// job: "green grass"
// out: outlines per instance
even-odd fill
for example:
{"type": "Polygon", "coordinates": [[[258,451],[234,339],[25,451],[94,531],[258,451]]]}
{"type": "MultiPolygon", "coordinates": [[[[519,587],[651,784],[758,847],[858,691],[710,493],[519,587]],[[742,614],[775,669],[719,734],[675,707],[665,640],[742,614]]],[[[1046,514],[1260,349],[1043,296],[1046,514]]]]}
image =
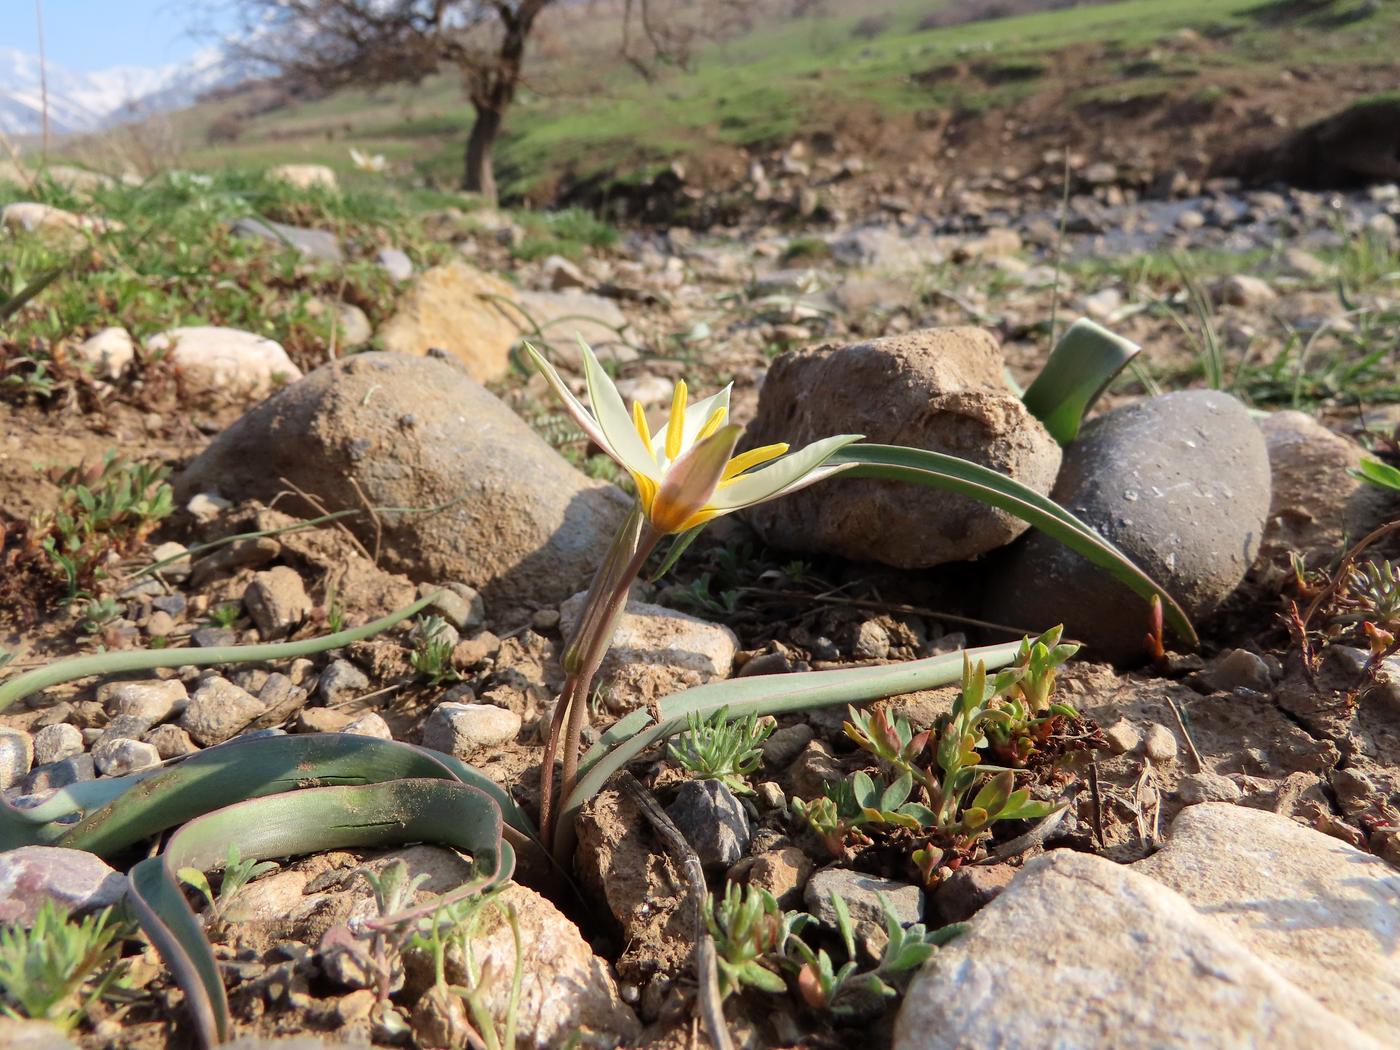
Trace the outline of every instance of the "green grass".
{"type": "Polygon", "coordinates": [[[296,189],[255,174],[227,171],[212,176],[171,174],[137,187],[119,186],[82,198],[42,179],[34,191],[0,183],[0,201],[33,200],[118,221],[126,228],[72,243],[39,234],[12,234],[0,259],[0,299],[7,298],[50,269],[64,266],[64,274],[7,322],[0,336],[0,397],[49,397],[66,370],[70,379],[79,378],[57,348],[77,342],[112,324],[124,325],[138,343],[166,328],[191,325],[223,325],[263,334],[281,343],[300,366],[313,366],[327,359],[331,346],[330,313],[318,310],[312,300],[341,300],[361,307],[374,325],[386,319],[393,306],[394,284],[372,260],[378,246],[399,245],[426,265],[448,256],[451,245],[430,242],[421,230],[420,212],[454,198],[427,191],[396,192],[381,181],[374,192],[351,188],[342,193],[296,189]],[[245,216],[329,230],[338,234],[348,257],[344,264],[312,264],[283,245],[232,235],[230,224],[245,216]]]}

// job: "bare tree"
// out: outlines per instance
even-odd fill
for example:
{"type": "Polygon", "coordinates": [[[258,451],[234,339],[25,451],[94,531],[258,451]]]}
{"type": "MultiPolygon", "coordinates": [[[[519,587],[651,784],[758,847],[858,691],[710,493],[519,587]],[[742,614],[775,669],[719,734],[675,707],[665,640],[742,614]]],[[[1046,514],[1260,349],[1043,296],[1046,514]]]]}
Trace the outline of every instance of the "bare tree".
{"type": "Polygon", "coordinates": [[[526,46],[540,13],[556,0],[238,0],[246,24],[233,49],[239,54],[265,64],[290,80],[328,90],[351,84],[368,87],[393,83],[417,84],[445,66],[455,68],[476,114],[464,149],[463,186],[494,200],[497,194],[491,157],[505,116],[515,97],[522,78],[526,46]]]}

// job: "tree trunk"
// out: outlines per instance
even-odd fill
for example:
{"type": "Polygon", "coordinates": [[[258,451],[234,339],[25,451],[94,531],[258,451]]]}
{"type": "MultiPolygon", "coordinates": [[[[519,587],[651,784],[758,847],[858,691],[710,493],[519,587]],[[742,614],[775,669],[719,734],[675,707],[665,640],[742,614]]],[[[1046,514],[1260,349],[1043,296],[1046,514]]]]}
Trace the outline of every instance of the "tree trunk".
{"type": "Polygon", "coordinates": [[[463,184],[466,191],[479,193],[493,206],[497,201],[497,193],[492,160],[494,145],[500,129],[503,115],[500,109],[492,108],[478,103],[476,107],[476,117],[465,147],[463,184]]]}

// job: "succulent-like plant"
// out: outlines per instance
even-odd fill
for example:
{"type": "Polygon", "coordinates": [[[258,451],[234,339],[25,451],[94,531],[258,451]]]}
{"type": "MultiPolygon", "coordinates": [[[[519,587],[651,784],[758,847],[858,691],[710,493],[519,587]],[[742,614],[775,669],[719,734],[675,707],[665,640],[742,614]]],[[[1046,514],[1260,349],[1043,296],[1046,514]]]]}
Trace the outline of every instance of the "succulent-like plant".
{"type": "Polygon", "coordinates": [[[74,1026],[89,1004],[102,996],[121,975],[120,948],[128,927],[108,909],[81,919],[70,918],[67,909],[47,899],[40,906],[30,927],[17,924],[0,927],[0,1008],[9,1017],[52,1021],[67,1029],[74,1026]]]}
{"type": "Polygon", "coordinates": [[[723,897],[711,896],[706,913],[707,926],[715,942],[721,994],[724,998],[746,987],[772,993],[783,993],[788,985],[779,971],[787,955],[789,943],[811,919],[803,913],[784,912],[773,895],[760,887],[750,886],[741,888],[737,883],[728,882],[723,897]]]}
{"type": "Polygon", "coordinates": [[[688,716],[688,730],[667,747],[670,758],[696,778],[718,780],[737,794],[753,794],[745,779],[758,768],[762,757],[762,745],[773,731],[774,723],[770,720],[760,722],[756,711],[730,721],[727,707],[723,707],[708,717],[694,711],[688,716]]]}

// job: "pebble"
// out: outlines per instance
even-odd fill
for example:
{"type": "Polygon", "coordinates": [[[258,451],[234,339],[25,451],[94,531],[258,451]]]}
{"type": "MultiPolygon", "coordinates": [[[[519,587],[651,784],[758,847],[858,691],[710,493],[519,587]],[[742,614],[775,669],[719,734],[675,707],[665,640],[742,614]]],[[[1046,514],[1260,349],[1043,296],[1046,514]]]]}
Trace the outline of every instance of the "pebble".
{"type": "Polygon", "coordinates": [[[0,727],[0,789],[8,789],[29,773],[34,759],[34,742],[28,733],[17,729],[0,727]]]}
{"type": "Polygon", "coordinates": [[[260,634],[265,639],[283,638],[301,624],[311,612],[313,604],[305,589],[305,585],[299,573],[287,566],[277,566],[255,573],[243,594],[243,602],[260,634]]]}
{"type": "Polygon", "coordinates": [[[23,793],[30,794],[62,788],[78,782],[96,779],[96,770],[92,755],[84,753],[34,769],[21,783],[23,793]]]}
{"type": "Polygon", "coordinates": [[[57,762],[83,753],[85,749],[83,734],[81,730],[69,724],[64,723],[46,726],[33,735],[33,761],[36,766],[42,766],[57,762]]]}
{"type": "Polygon", "coordinates": [[[1144,753],[1151,760],[1158,763],[1169,763],[1175,761],[1178,753],[1178,745],[1176,737],[1167,727],[1158,723],[1154,723],[1149,727],[1144,740],[1144,753]]]}
{"type": "Polygon", "coordinates": [[[382,269],[395,281],[407,281],[413,276],[414,268],[412,261],[406,253],[399,249],[393,248],[382,248],[377,253],[376,260],[382,269]]]}
{"type": "Polygon", "coordinates": [[[1219,658],[1203,675],[1206,682],[1216,690],[1228,692],[1238,688],[1246,688],[1262,693],[1268,693],[1272,686],[1272,676],[1268,665],[1262,657],[1248,650],[1237,648],[1219,658]]]}
{"type": "Polygon", "coordinates": [[[384,740],[393,740],[392,730],[382,716],[375,712],[371,712],[355,719],[346,724],[341,731],[348,734],[366,736],[384,740]]]}
{"type": "Polygon", "coordinates": [[[422,731],[422,743],[429,748],[462,758],[482,750],[500,746],[514,740],[522,725],[521,716],[510,710],[487,704],[467,704],[448,702],[439,704],[425,722],[422,731]]]}
{"type": "Polygon", "coordinates": [[[74,355],[89,367],[98,378],[114,381],[119,379],[135,361],[135,347],[130,334],[125,328],[117,326],[102,329],[74,348],[74,355]]]}
{"type": "Polygon", "coordinates": [[[1123,754],[1133,752],[1140,746],[1142,739],[1140,731],[1131,723],[1125,719],[1121,719],[1103,732],[1110,751],[1115,754],[1123,754]]]}
{"type": "Polygon", "coordinates": [[[1182,777],[1177,786],[1177,794],[1186,805],[1193,805],[1208,802],[1236,802],[1242,797],[1242,790],[1231,778],[1209,771],[1203,771],[1182,777]]]}
{"type": "Polygon", "coordinates": [[[249,693],[223,678],[213,676],[204,680],[195,691],[180,719],[180,724],[200,746],[212,746],[229,740],[264,711],[264,705],[249,693]]]}
{"type": "Polygon", "coordinates": [[[727,786],[716,780],[688,780],[680,786],[675,799],[667,809],[667,813],[694,849],[702,864],[709,871],[731,866],[746,855],[751,839],[749,821],[742,805],[727,786]]]}
{"type": "Polygon", "coordinates": [[[939,925],[966,921],[992,901],[1010,884],[1017,871],[1010,864],[967,864],[954,871],[938,885],[929,903],[939,925]]]}
{"type": "Polygon", "coordinates": [[[810,725],[804,722],[776,729],[762,746],[763,760],[770,768],[781,769],[791,764],[813,739],[814,733],[810,725]]]}
{"type": "Polygon", "coordinates": [[[435,593],[439,596],[427,607],[442,616],[458,630],[470,630],[481,627],[485,621],[485,611],[483,599],[475,589],[459,583],[436,585],[424,583],[418,586],[418,598],[425,598],[435,593]]]}
{"type": "Polygon", "coordinates": [[[345,659],[335,659],[321,673],[318,686],[318,692],[325,704],[332,705],[351,698],[369,688],[369,678],[357,667],[345,659]]]}
{"type": "Polygon", "coordinates": [[[107,776],[120,776],[146,769],[159,764],[162,758],[154,745],[136,739],[121,737],[106,737],[93,747],[92,756],[95,767],[100,774],[107,776]]]}
{"type": "Polygon", "coordinates": [[[185,710],[189,697],[185,686],[178,678],[161,680],[157,679],[103,684],[97,691],[97,698],[112,715],[125,714],[147,719],[151,726],[185,710]]]}
{"type": "Polygon", "coordinates": [[[162,760],[167,760],[193,753],[199,749],[193,742],[186,730],[174,724],[166,724],[155,727],[145,735],[144,740],[156,748],[157,753],[162,760]]]}
{"type": "Polygon", "coordinates": [[[794,908],[800,903],[802,891],[811,876],[813,863],[803,850],[794,846],[785,846],[762,853],[755,857],[747,872],[748,884],[767,891],[773,895],[784,909],[794,908]]]}

